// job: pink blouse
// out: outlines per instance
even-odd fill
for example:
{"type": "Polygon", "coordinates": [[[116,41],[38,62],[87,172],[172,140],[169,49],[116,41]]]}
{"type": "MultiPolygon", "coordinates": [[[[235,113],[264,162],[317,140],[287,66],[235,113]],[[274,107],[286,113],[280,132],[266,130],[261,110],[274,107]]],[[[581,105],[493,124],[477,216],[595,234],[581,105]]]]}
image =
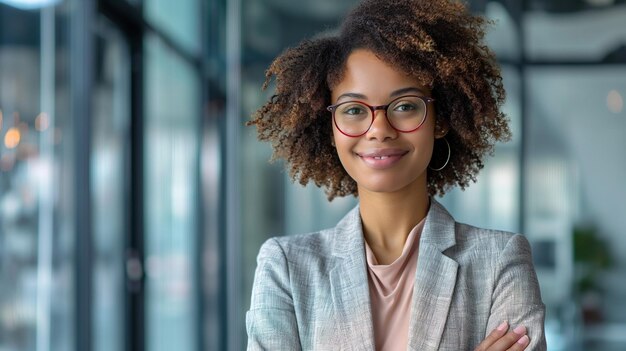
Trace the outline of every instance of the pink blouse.
{"type": "Polygon", "coordinates": [[[366,242],[366,253],[368,269],[370,298],[371,302],[375,344],[377,351],[389,351],[406,350],[408,341],[408,330],[412,304],[411,302],[416,272],[420,234],[423,227],[424,219],[412,229],[407,238],[401,255],[395,261],[388,265],[379,265],[374,254],[366,242]]]}

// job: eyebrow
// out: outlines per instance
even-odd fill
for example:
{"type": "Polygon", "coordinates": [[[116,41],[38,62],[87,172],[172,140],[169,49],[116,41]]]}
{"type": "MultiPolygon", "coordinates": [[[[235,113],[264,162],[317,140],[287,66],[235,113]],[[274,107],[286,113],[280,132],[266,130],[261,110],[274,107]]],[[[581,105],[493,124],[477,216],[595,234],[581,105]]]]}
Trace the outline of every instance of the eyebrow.
{"type": "MultiPolygon", "coordinates": [[[[413,92],[426,95],[425,91],[416,87],[405,87],[407,88],[403,88],[393,91],[390,95],[390,97],[396,97],[406,93],[413,92]]],[[[341,95],[337,98],[337,101],[347,97],[358,99],[367,100],[367,96],[363,94],[355,93],[348,92],[341,95]]]]}

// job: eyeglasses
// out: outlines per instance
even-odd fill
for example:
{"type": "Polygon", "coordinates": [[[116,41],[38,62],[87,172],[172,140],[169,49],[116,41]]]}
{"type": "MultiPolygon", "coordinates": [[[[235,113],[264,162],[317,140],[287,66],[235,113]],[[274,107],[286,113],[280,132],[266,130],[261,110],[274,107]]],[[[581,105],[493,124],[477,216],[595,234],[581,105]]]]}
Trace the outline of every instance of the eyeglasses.
{"type": "Polygon", "coordinates": [[[386,105],[372,106],[366,103],[359,101],[348,101],[326,107],[332,114],[334,123],[338,130],[343,134],[350,137],[358,137],[364,135],[370,128],[374,121],[376,110],[384,110],[386,118],[391,127],[400,132],[407,133],[412,132],[420,128],[426,119],[428,112],[428,103],[435,101],[433,98],[414,95],[407,95],[396,98],[386,105]]]}

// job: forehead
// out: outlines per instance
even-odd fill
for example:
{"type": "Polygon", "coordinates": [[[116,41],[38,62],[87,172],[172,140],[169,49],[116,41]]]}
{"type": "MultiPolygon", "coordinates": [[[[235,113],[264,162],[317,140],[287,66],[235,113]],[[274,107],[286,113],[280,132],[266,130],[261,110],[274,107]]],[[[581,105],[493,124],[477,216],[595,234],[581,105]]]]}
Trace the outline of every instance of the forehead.
{"type": "Polygon", "coordinates": [[[348,56],[341,76],[331,90],[333,102],[342,94],[353,93],[366,96],[368,100],[385,100],[395,91],[399,89],[411,87],[420,89],[425,92],[429,91],[418,79],[409,75],[405,72],[380,58],[376,54],[369,50],[363,49],[357,49],[348,56]]]}

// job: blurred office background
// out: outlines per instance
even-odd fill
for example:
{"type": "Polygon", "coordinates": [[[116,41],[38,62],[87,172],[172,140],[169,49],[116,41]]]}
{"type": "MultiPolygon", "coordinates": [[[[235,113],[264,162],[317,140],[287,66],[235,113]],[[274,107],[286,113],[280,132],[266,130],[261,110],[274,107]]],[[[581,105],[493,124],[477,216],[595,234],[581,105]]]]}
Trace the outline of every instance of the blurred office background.
{"type": "MultiPolygon", "coordinates": [[[[328,205],[322,190],[291,184],[280,164],[268,164],[270,146],[256,142],[255,130],[243,124],[272,92],[260,92],[266,67],[283,49],[321,31],[332,31],[357,0],[0,0],[0,351],[88,351],[243,350],[246,344],[244,323],[259,246],[270,236],[309,232],[334,225],[355,203],[354,199],[337,199],[328,205]]],[[[496,21],[486,38],[501,62],[508,98],[505,107],[515,135],[511,143],[499,145],[475,184],[464,191],[454,190],[441,200],[459,221],[525,233],[531,241],[544,299],[548,309],[546,327],[549,350],[626,350],[626,108],[626,0],[470,0],[471,9],[496,21]]]]}

